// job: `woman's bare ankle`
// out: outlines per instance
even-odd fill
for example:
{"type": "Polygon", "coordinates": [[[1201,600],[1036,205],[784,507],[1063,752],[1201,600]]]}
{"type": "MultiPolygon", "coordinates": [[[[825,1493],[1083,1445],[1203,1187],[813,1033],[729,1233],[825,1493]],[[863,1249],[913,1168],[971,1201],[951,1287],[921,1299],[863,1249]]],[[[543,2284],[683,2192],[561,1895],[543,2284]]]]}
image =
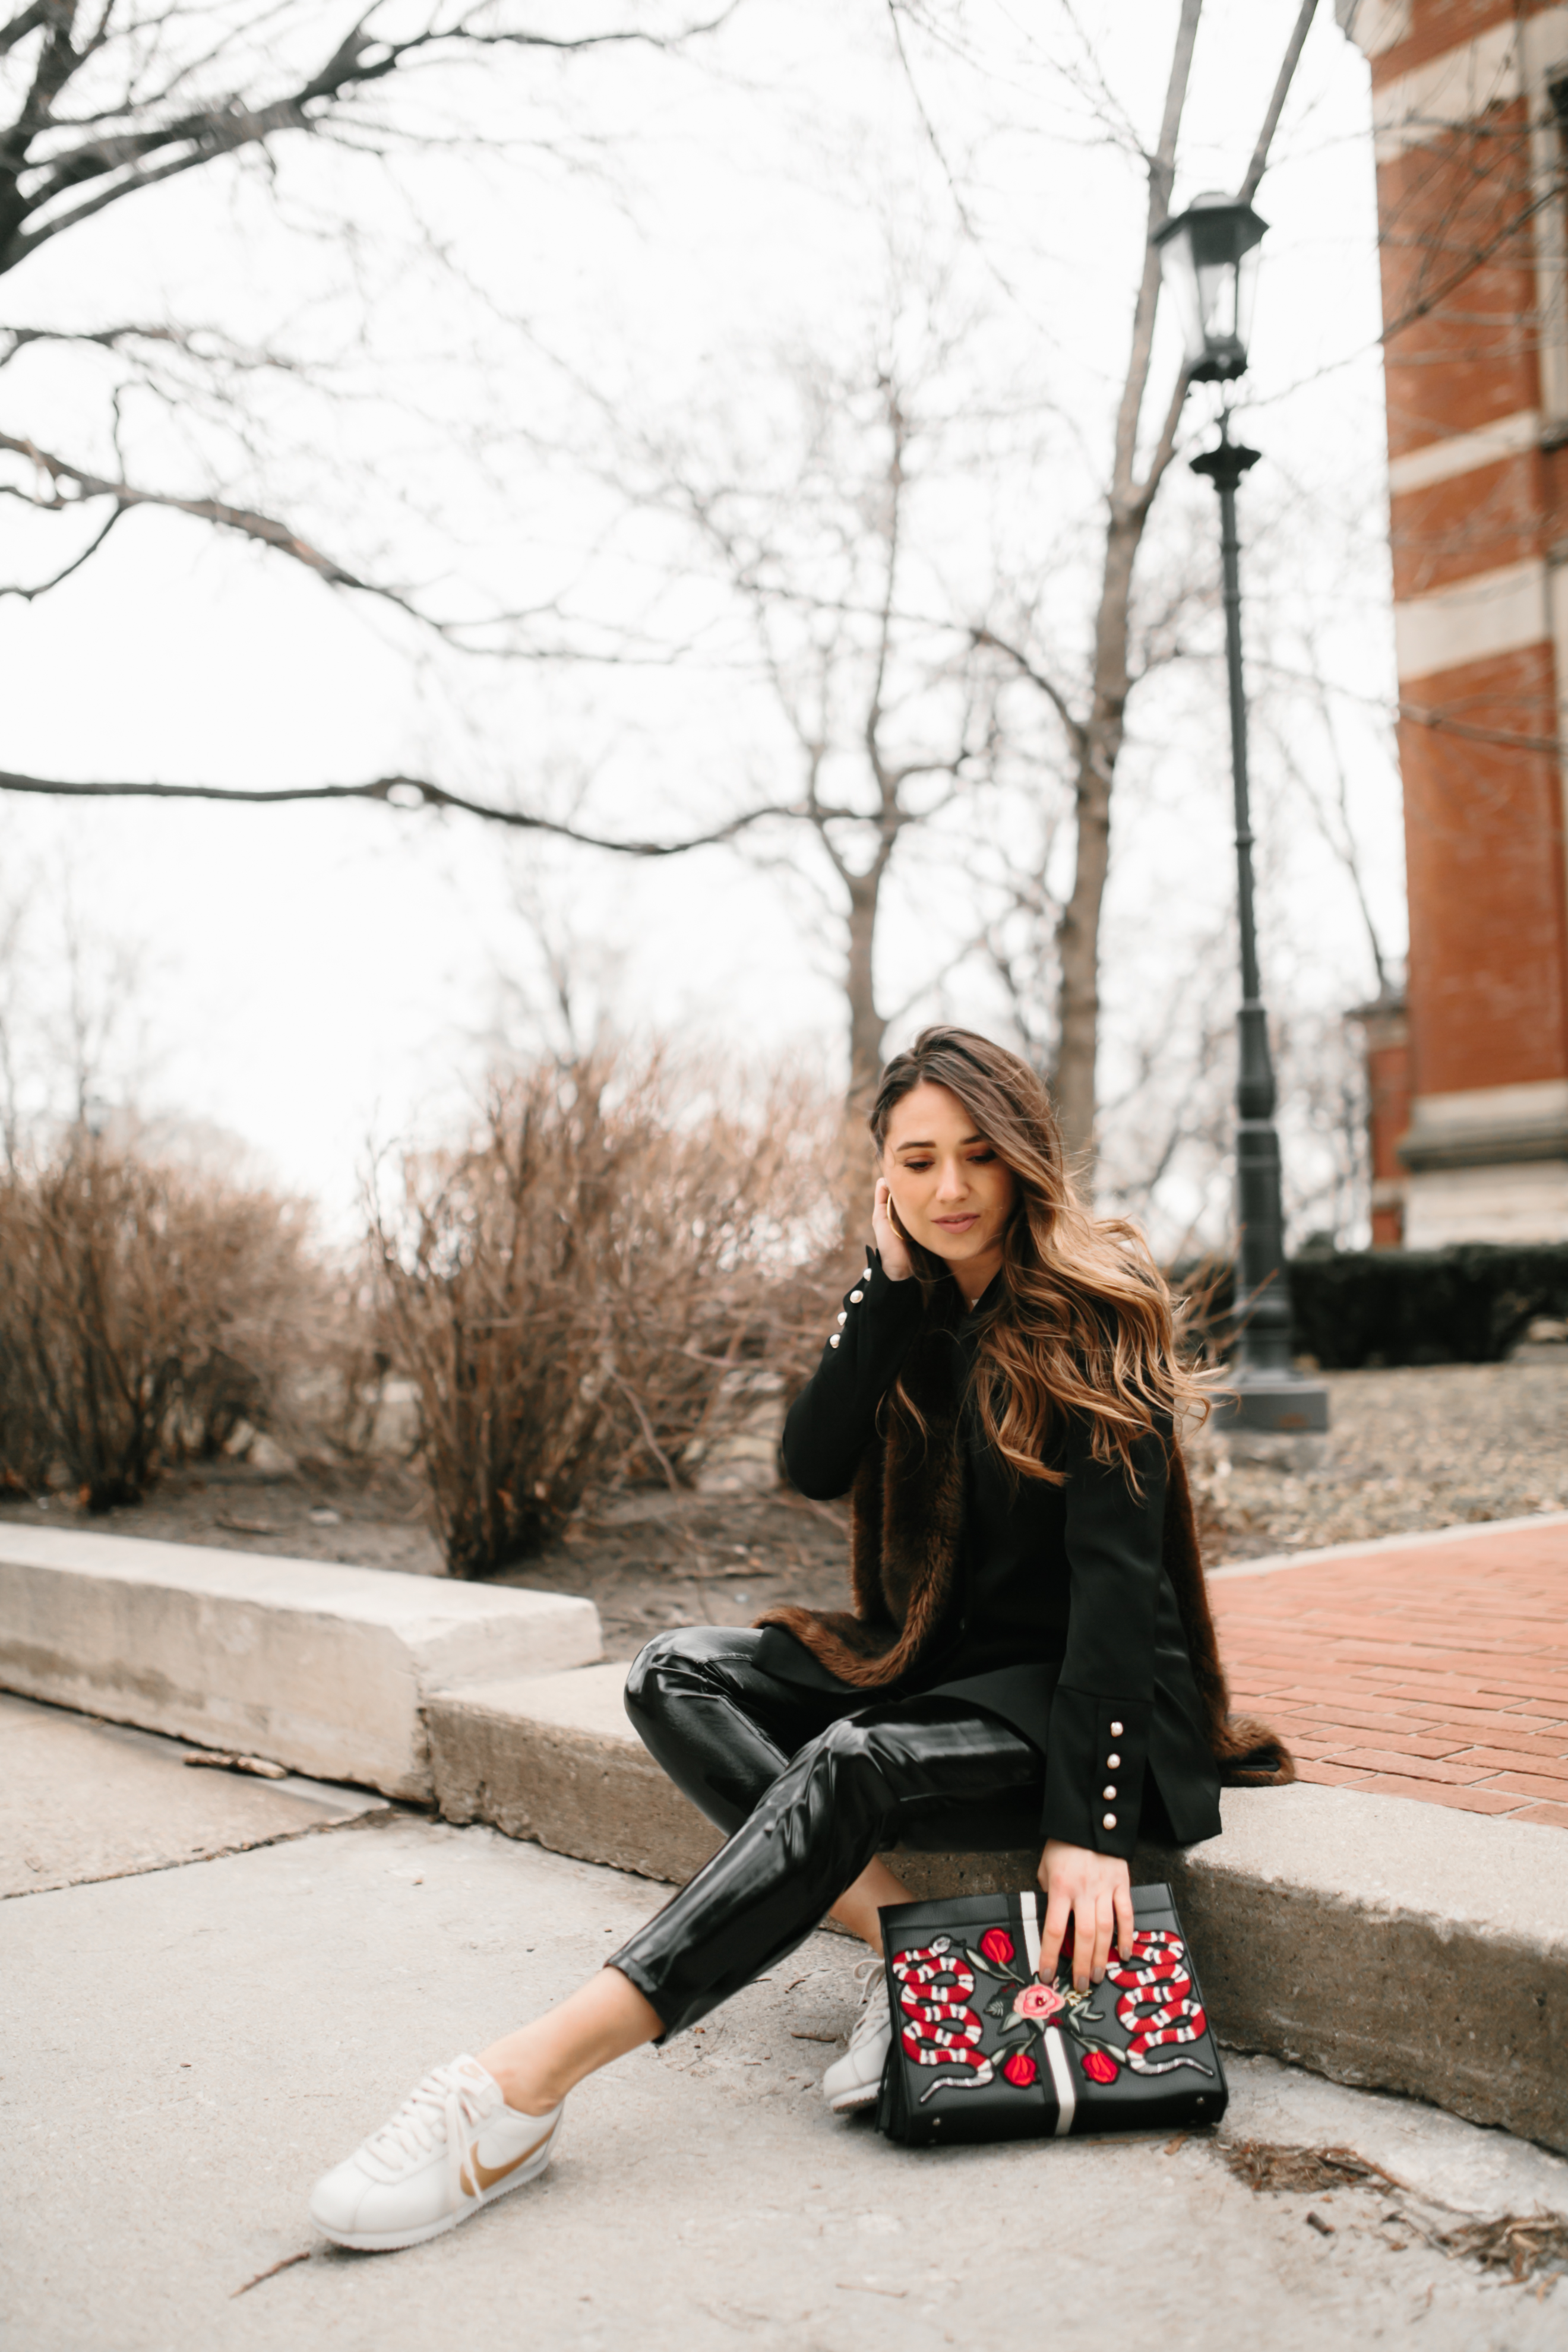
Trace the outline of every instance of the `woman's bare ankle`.
{"type": "Polygon", "coordinates": [[[658,2015],[626,1977],[612,1967],[605,1969],[554,2010],[480,2052],[479,2061],[498,2083],[508,2105],[532,2116],[551,2112],[584,2076],[658,2035],[663,2029],[658,2015]]]}
{"type": "Polygon", "coordinates": [[[883,1952],[879,1916],[880,1908],[910,1901],[910,1891],[878,1860],[871,1863],[832,1907],[831,1916],[865,1943],[870,1952],[879,1958],[883,1952]]]}

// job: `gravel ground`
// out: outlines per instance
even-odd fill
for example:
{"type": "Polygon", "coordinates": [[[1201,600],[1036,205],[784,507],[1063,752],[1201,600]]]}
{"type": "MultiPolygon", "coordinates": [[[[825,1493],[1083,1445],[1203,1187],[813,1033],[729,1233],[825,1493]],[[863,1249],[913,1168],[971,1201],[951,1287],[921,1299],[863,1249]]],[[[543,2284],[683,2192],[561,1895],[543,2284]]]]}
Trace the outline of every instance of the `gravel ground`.
{"type": "Polygon", "coordinates": [[[1323,1373],[1331,1395],[1330,1456],[1321,1467],[1297,1475],[1226,1462],[1216,1449],[1198,1442],[1194,1460],[1210,1563],[1568,1507],[1568,1349],[1563,1360],[1323,1373]]]}
{"type": "MultiPolygon", "coordinates": [[[[1321,1467],[1299,1475],[1227,1463],[1221,1446],[1200,1437],[1192,1451],[1201,1528],[1209,1563],[1568,1507],[1568,1349],[1555,1360],[1325,1374],[1332,1415],[1329,1457],[1321,1467]]],[[[500,1582],[586,1594],[599,1606],[610,1657],[628,1657],[662,1625],[699,1622],[743,1624],[777,1601],[844,1605],[847,1549],[846,1512],[781,1491],[765,1496],[672,1496],[660,1488],[599,1499],[540,1558],[505,1571],[500,1582]]],[[[91,1525],[100,1531],[441,1575],[444,1569],[416,1476],[390,1464],[366,1477],[262,1475],[240,1465],[168,1476],[144,1504],[84,1522],[67,1499],[0,1501],[0,1518],[42,1525],[91,1525]]]]}

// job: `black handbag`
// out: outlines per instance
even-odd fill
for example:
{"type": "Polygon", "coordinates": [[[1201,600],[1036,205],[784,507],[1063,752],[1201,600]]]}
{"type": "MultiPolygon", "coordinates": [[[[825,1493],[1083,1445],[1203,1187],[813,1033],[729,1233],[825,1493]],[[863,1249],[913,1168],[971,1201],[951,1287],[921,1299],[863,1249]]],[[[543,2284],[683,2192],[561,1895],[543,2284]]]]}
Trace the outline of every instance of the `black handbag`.
{"type": "Polygon", "coordinates": [[[893,2036],[882,2077],[875,2118],[879,2131],[910,2146],[1213,2125],[1226,2110],[1228,2092],[1185,1937],[1167,1885],[1132,1888],[1136,1931],[1131,1953],[1123,1961],[1114,1951],[1103,1982],[1082,1995],[1071,1990],[1070,1933],[1052,1987],[1037,1978],[1043,1900],[1034,1891],[910,1903],[880,1911],[893,2036]]]}

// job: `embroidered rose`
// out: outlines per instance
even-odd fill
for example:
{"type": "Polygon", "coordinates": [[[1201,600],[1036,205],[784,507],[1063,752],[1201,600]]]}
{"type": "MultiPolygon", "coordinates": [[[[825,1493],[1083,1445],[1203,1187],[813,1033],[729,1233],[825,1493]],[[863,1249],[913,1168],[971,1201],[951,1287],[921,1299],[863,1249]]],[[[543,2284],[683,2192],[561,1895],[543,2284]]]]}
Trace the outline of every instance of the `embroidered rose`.
{"type": "Polygon", "coordinates": [[[1116,2080],[1120,2070],[1116,2061],[1109,2053],[1097,2048],[1089,2048],[1083,2053],[1080,2061],[1083,2072],[1090,2080],[1102,2084],[1109,2084],[1116,2080]]]}
{"type": "Polygon", "coordinates": [[[992,1928],[980,1938],[979,1950],[987,1960],[999,1967],[1004,1966],[1012,1961],[1015,1954],[1015,1946],[1011,1936],[1005,1931],[999,1928],[992,1928]]]}
{"type": "Polygon", "coordinates": [[[1004,2062],[1002,2071],[1006,2080],[1016,2087],[1026,2087],[1036,2080],[1038,2072],[1036,2061],[1031,2055],[1020,2051],[1015,2051],[1004,2062]]]}
{"type": "Polygon", "coordinates": [[[1036,1981],[1025,1987],[1016,1994],[1012,2004],[1014,2014],[1030,2019],[1044,2021],[1051,2018],[1066,2007],[1065,1998],[1052,1987],[1036,1981]]]}

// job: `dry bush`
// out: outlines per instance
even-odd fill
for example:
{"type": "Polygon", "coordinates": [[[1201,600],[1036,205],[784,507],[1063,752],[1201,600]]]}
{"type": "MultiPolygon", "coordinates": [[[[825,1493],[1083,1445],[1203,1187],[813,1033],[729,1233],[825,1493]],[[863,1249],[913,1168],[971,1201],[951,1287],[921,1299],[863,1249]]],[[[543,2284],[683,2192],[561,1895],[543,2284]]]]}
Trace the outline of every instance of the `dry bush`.
{"type": "Polygon", "coordinates": [[[397,1200],[372,1204],[385,1349],[419,1390],[433,1505],[452,1573],[474,1579],[538,1549],[576,1508],[588,1487],[616,1479],[661,1476],[673,1487],[745,1368],[764,1365],[792,1389],[805,1379],[819,1346],[826,1264],[839,1255],[834,1192],[838,1136],[837,1107],[805,1082],[784,1079],[750,1106],[712,1076],[675,1075],[663,1058],[603,1051],[567,1064],[540,1065],[494,1086],[480,1130],[464,1150],[404,1158],[397,1200]]]}
{"type": "Polygon", "coordinates": [[[91,1512],[138,1500],[168,1463],[216,1454],[247,1422],[257,1427],[288,1427],[289,1385],[304,1361],[326,1344],[331,1303],[329,1281],[310,1250],[309,1221],[300,1203],[77,1132],[56,1151],[0,1175],[0,1484],[32,1492],[64,1483],[91,1512]]]}

